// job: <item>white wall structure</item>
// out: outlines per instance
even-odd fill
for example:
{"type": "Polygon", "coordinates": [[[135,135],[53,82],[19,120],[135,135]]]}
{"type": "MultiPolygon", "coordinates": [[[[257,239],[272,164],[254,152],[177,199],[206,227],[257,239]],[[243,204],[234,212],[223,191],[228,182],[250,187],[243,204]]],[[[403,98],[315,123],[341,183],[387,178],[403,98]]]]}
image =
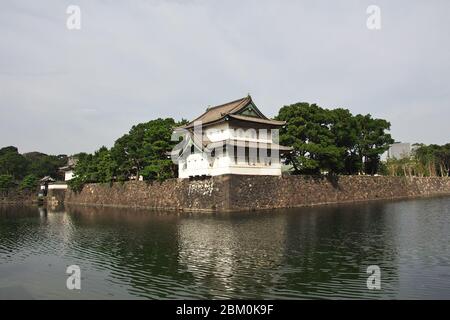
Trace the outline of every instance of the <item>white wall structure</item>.
{"type": "Polygon", "coordinates": [[[69,181],[73,179],[74,175],[74,171],[73,170],[69,170],[64,172],[65,178],[64,180],[67,181],[69,181]]]}
{"type": "Polygon", "coordinates": [[[74,177],[74,170],[75,166],[78,161],[77,157],[71,156],[68,159],[67,165],[63,167],[59,168],[59,171],[63,173],[64,173],[64,181],[69,181],[73,179],[74,177]]]}
{"type": "Polygon", "coordinates": [[[68,188],[67,184],[59,183],[51,183],[53,184],[48,184],[48,190],[64,190],[68,188]]]}
{"type": "Polygon", "coordinates": [[[289,152],[292,148],[281,146],[277,143],[278,130],[285,122],[267,119],[258,109],[253,102],[250,96],[225,104],[207,109],[205,113],[187,125],[176,130],[183,133],[184,143],[172,152],[172,157],[177,159],[179,167],[179,178],[187,178],[203,176],[214,176],[226,174],[255,175],[281,175],[280,153],[289,152]]]}
{"type": "Polygon", "coordinates": [[[391,145],[390,146],[387,152],[387,158],[393,158],[398,159],[409,158],[411,155],[412,150],[411,148],[411,144],[409,143],[402,143],[398,142],[391,145]]]}

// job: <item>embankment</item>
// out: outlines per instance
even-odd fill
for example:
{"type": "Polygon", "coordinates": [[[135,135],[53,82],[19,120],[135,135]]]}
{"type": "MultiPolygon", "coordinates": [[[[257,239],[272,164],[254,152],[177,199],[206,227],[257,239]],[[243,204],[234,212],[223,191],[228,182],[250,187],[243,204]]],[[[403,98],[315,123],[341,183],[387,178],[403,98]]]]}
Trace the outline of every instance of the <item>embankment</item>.
{"type": "Polygon", "coordinates": [[[231,211],[294,207],[323,204],[352,202],[382,199],[390,199],[442,195],[450,195],[450,177],[425,177],[343,176],[334,179],[306,176],[252,176],[224,175],[201,180],[173,179],[160,183],[135,182],[117,183],[112,185],[96,184],[87,185],[78,193],[68,190],[65,196],[65,202],[69,204],[75,204],[176,210],[195,211],[231,211]]]}
{"type": "Polygon", "coordinates": [[[12,204],[16,205],[21,204],[28,205],[33,203],[36,202],[36,192],[32,192],[23,190],[16,189],[12,189],[7,192],[0,192],[0,205],[7,205],[12,204]]]}

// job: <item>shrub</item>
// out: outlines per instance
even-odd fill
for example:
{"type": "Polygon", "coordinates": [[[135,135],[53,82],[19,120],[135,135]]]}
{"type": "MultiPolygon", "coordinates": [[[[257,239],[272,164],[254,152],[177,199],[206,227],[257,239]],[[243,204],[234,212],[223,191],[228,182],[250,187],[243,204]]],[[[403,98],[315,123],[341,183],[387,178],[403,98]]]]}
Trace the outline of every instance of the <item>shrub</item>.
{"type": "Polygon", "coordinates": [[[29,175],[27,175],[22,181],[20,185],[20,189],[23,190],[34,190],[38,187],[39,183],[38,184],[38,179],[35,175],[31,174],[29,175]]]}
{"type": "Polygon", "coordinates": [[[0,192],[7,192],[12,188],[15,186],[13,176],[9,175],[0,175],[0,192]]]}
{"type": "Polygon", "coordinates": [[[85,183],[86,183],[85,179],[84,179],[80,177],[76,177],[67,182],[70,189],[77,193],[81,192],[83,188],[85,183]]]}

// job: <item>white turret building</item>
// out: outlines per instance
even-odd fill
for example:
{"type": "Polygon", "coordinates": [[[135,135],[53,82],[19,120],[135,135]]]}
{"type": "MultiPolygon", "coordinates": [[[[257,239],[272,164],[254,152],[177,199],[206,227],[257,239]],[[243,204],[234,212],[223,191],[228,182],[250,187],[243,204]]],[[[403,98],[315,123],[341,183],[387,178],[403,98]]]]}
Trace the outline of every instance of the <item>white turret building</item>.
{"type": "Polygon", "coordinates": [[[209,108],[201,115],[186,125],[176,129],[175,133],[184,138],[171,153],[172,159],[178,163],[179,173],[179,178],[187,178],[228,174],[255,175],[281,175],[280,153],[289,152],[291,148],[278,145],[278,130],[286,122],[267,119],[255,105],[251,97],[247,97],[224,104],[209,108]]]}
{"type": "Polygon", "coordinates": [[[74,169],[78,161],[78,160],[76,157],[72,156],[68,158],[67,166],[59,168],[59,171],[63,173],[64,173],[64,181],[69,181],[73,179],[74,175],[74,169]]]}

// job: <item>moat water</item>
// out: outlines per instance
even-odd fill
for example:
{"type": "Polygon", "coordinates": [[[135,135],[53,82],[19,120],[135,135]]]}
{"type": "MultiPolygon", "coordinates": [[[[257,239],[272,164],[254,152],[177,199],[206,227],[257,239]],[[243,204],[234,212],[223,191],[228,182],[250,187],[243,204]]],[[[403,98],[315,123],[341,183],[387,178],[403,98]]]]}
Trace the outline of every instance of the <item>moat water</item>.
{"type": "Polygon", "coordinates": [[[229,298],[272,299],[350,299],[354,298],[381,299],[399,298],[403,299],[450,299],[450,196],[412,200],[362,203],[246,213],[220,214],[185,214],[106,208],[69,207],[52,210],[34,207],[0,207],[0,299],[212,299],[229,298]],[[81,272],[81,290],[68,290],[66,285],[68,265],[79,265],[81,272]],[[381,272],[381,289],[369,290],[367,286],[367,266],[378,265],[381,272]]]}

